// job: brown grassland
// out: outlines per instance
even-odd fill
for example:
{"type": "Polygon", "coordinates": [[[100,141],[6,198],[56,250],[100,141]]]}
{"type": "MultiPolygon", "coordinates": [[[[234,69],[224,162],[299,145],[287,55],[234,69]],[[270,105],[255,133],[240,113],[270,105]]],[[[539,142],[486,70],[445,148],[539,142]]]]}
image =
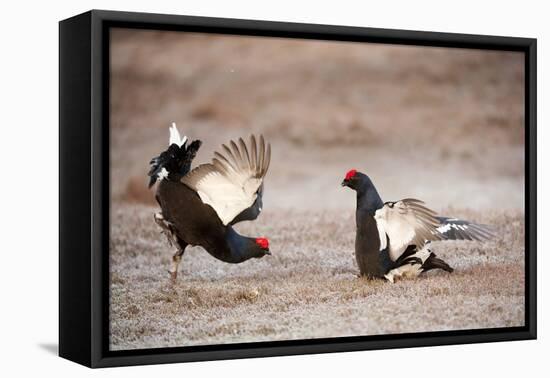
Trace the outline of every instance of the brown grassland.
{"type": "Polygon", "coordinates": [[[516,326],[524,323],[524,215],[523,62],[520,54],[469,50],[198,35],[177,33],[120,30],[112,33],[111,136],[110,346],[114,350],[193,345],[516,326]],[[257,221],[236,225],[239,233],[269,237],[273,255],[236,265],[219,262],[197,246],[186,249],[177,283],[172,283],[167,272],[173,252],[153,220],[155,191],[146,189],[148,161],[166,147],[169,124],[174,121],[187,136],[205,142],[194,163],[206,162],[222,142],[253,133],[263,133],[273,146],[272,163],[265,184],[264,211],[257,221]],[[354,194],[339,185],[345,172],[352,167],[369,174],[385,200],[416,197],[441,214],[492,224],[498,229],[498,237],[488,243],[460,242],[433,243],[432,250],[455,268],[455,273],[431,272],[415,280],[402,280],[395,284],[358,278],[354,257],[354,194]]]}
{"type": "MultiPolygon", "coordinates": [[[[273,255],[236,265],[230,265],[214,259],[199,247],[189,248],[185,253],[177,283],[172,285],[167,272],[171,256],[166,241],[152,221],[152,208],[141,206],[123,206],[114,210],[111,258],[111,315],[112,345],[114,349],[121,349],[293,339],[514,326],[523,325],[524,300],[523,234],[515,234],[524,225],[520,215],[512,213],[488,216],[484,220],[496,225],[502,238],[484,245],[461,242],[434,243],[432,249],[456,269],[455,273],[433,272],[415,280],[402,280],[395,284],[358,278],[353,254],[354,222],[353,213],[321,212],[265,211],[262,225],[251,223],[239,228],[243,232],[253,234],[265,233],[271,236],[273,255]]],[[[475,214],[458,212],[462,216],[475,214]]]]}

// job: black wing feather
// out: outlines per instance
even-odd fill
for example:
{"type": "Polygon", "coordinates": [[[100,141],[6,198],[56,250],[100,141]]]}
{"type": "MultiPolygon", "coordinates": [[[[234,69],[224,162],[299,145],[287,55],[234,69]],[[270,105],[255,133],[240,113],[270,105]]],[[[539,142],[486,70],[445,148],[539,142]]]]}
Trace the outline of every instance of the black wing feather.
{"type": "Polygon", "coordinates": [[[442,239],[447,240],[460,240],[483,241],[491,239],[495,237],[495,231],[491,226],[454,218],[446,217],[436,217],[440,222],[441,226],[437,228],[437,232],[441,235],[442,239]]]}

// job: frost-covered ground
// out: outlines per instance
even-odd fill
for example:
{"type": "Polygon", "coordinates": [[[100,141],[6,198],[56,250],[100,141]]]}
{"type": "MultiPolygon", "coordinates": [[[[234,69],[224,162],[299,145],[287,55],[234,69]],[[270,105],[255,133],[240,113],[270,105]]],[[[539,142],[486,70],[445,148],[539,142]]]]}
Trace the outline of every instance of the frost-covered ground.
{"type": "Polygon", "coordinates": [[[111,348],[122,349],[345,336],[513,326],[522,326],[524,321],[524,274],[523,221],[519,215],[512,212],[492,212],[488,215],[478,216],[470,212],[456,211],[452,213],[497,225],[500,237],[490,243],[458,242],[434,243],[431,249],[457,270],[451,274],[441,271],[433,271],[418,279],[400,281],[395,284],[358,278],[353,251],[353,215],[333,211],[319,212],[266,211],[261,222],[241,225],[238,230],[250,235],[269,235],[273,255],[236,265],[227,264],[216,260],[199,247],[188,248],[183,258],[177,283],[172,283],[167,272],[172,251],[151,218],[155,208],[143,206],[122,206],[114,209],[111,260],[111,348]]]}

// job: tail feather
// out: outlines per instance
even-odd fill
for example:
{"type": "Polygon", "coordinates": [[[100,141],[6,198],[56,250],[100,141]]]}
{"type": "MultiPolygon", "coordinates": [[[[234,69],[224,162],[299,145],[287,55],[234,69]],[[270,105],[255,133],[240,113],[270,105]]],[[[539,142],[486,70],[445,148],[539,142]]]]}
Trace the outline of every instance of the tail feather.
{"type": "Polygon", "coordinates": [[[454,271],[455,270],[446,263],[446,262],[439,258],[432,252],[431,252],[429,256],[425,261],[421,267],[424,272],[433,269],[441,269],[446,271],[450,273],[454,271]]]}
{"type": "Polygon", "coordinates": [[[188,146],[187,146],[184,159],[181,166],[180,173],[183,176],[187,174],[191,170],[191,166],[192,162],[196,156],[197,153],[202,144],[203,143],[199,140],[195,140],[188,146]]]}
{"type": "Polygon", "coordinates": [[[173,180],[178,180],[190,172],[192,162],[202,144],[201,140],[195,140],[188,145],[187,142],[187,137],[181,138],[176,128],[174,131],[171,127],[170,132],[171,134],[170,141],[178,139],[178,143],[171,143],[168,148],[159,155],[150,160],[150,169],[148,173],[149,179],[149,188],[153,186],[156,181],[165,177],[161,177],[164,171],[164,175],[170,174],[169,178],[173,180]]]}

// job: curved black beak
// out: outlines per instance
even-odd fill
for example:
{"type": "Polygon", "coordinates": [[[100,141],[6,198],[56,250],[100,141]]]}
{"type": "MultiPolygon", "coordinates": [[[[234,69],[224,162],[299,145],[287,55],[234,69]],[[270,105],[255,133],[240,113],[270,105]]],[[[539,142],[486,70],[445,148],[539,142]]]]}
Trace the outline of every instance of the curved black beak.
{"type": "Polygon", "coordinates": [[[349,180],[344,179],[341,184],[342,187],[344,187],[348,186],[349,182],[349,180]]]}
{"type": "Polygon", "coordinates": [[[265,254],[270,255],[271,255],[271,253],[269,249],[265,249],[264,252],[265,254]]]}

